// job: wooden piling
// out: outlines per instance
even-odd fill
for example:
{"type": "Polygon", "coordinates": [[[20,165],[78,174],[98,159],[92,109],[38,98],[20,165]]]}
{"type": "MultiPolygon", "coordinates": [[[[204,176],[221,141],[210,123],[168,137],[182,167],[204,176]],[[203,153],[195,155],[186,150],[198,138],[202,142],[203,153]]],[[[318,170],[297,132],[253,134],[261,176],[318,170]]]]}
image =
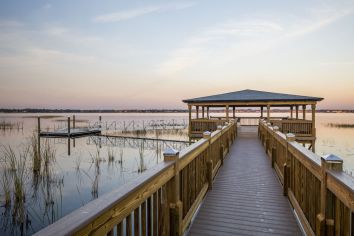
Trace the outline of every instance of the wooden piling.
{"type": "Polygon", "coordinates": [[[68,124],[68,156],[72,155],[71,154],[70,145],[71,147],[70,141],[71,143],[70,138],[70,117],[66,118],[68,119],[67,124],[68,122],[67,126],[68,124]]]}
{"type": "MultiPolygon", "coordinates": [[[[77,128],[76,127],[76,123],[75,125],[76,121],[75,123],[76,118],[75,120],[75,115],[73,115],[73,129],[77,128]]],[[[73,140],[73,147],[75,147],[76,146],[75,137],[73,140]]]]}
{"type": "Polygon", "coordinates": [[[40,147],[40,131],[41,133],[40,129],[41,131],[40,116],[38,116],[37,119],[37,149],[39,156],[41,152],[40,147]]]}

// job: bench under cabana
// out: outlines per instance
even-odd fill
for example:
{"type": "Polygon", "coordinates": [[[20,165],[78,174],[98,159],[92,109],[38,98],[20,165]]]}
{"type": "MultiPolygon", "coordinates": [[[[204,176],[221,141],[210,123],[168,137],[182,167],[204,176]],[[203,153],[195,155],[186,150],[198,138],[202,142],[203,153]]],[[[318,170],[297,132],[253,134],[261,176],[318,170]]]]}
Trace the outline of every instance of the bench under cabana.
{"type": "Polygon", "coordinates": [[[295,133],[297,141],[309,143],[310,142],[314,149],[314,142],[316,138],[315,119],[316,103],[324,99],[319,97],[304,96],[278,93],[250,90],[249,89],[239,91],[202,97],[183,100],[183,102],[188,104],[189,116],[189,135],[190,139],[201,138],[204,131],[212,131],[216,130],[218,125],[223,125],[233,119],[237,122],[241,122],[244,119],[252,119],[257,121],[257,125],[259,119],[266,118],[268,122],[278,126],[283,133],[295,133]],[[236,108],[254,107],[260,109],[260,116],[256,117],[236,117],[236,108]],[[271,116],[271,108],[290,108],[290,116],[281,118],[279,117],[275,118],[271,116]],[[221,108],[225,109],[225,116],[219,117],[214,117],[210,116],[210,108],[221,108]],[[306,119],[306,110],[308,106],[311,108],[311,119],[306,119]],[[263,116],[264,109],[266,109],[266,117],[263,116]],[[299,114],[300,108],[302,111],[302,118],[299,114]],[[192,118],[192,111],[195,111],[195,116],[192,118]],[[232,109],[232,114],[230,117],[230,109],[232,109]]]}

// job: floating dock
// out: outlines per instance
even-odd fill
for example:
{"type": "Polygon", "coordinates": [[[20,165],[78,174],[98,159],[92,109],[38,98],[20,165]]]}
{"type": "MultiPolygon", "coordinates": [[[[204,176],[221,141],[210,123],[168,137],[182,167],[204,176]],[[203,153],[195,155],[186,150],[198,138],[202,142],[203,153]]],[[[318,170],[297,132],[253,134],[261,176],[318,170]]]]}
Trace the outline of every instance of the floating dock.
{"type": "Polygon", "coordinates": [[[70,129],[64,128],[65,129],[61,129],[53,131],[41,131],[40,134],[41,137],[77,137],[84,136],[101,134],[101,129],[95,128],[74,128],[70,129]]]}

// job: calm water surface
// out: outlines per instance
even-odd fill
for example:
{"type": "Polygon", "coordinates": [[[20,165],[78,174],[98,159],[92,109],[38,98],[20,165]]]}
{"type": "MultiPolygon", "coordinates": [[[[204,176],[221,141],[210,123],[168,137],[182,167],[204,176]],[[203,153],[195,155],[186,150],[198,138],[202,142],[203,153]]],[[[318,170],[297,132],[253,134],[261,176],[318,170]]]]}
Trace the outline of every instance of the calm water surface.
{"type": "MultiPolygon", "coordinates": [[[[56,157],[47,165],[42,164],[41,174],[34,174],[32,167],[32,157],[30,153],[20,157],[21,152],[29,146],[30,138],[36,130],[37,120],[37,114],[0,114],[0,122],[10,122],[14,125],[12,129],[0,129],[0,143],[1,147],[0,158],[0,175],[1,179],[0,188],[0,235],[28,235],[33,233],[101,195],[121,186],[135,178],[145,171],[163,160],[162,151],[169,145],[179,150],[184,148],[189,144],[182,142],[170,142],[150,140],[115,138],[107,138],[95,136],[85,137],[75,139],[75,147],[73,147],[73,140],[70,141],[72,155],[68,156],[68,139],[60,138],[41,139],[41,148],[48,142],[56,157]],[[8,149],[12,147],[19,162],[24,164],[24,172],[21,176],[25,199],[22,203],[17,201],[13,192],[14,180],[13,176],[19,176],[17,171],[5,171],[7,165],[4,160],[4,149],[8,149]],[[11,202],[6,205],[6,189],[11,191],[11,202]],[[112,154],[113,160],[108,157],[112,154]]],[[[186,126],[188,114],[165,114],[103,114],[101,127],[111,133],[122,134],[114,130],[126,130],[129,135],[135,136],[138,134],[129,132],[133,129],[145,130],[138,136],[156,139],[181,140],[188,141],[186,126]],[[163,130],[158,132],[153,129],[163,130]]],[[[354,171],[354,128],[330,128],[327,123],[337,123],[354,124],[354,114],[339,113],[333,114],[318,113],[316,119],[317,135],[316,152],[320,155],[331,153],[336,154],[344,159],[344,168],[349,172],[354,171]]],[[[66,127],[67,123],[66,118],[68,114],[42,114],[51,117],[41,121],[41,130],[52,130],[66,127]]],[[[76,126],[98,125],[99,114],[77,114],[76,119],[76,126]]],[[[238,116],[250,116],[250,114],[238,114],[238,116]]]]}

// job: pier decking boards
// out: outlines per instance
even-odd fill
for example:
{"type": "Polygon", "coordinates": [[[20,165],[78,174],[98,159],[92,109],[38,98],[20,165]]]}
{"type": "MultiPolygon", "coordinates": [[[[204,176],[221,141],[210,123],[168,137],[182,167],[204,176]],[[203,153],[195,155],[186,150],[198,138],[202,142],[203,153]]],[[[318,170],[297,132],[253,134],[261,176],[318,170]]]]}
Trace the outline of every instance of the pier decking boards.
{"type": "Polygon", "coordinates": [[[282,187],[274,171],[258,137],[256,128],[250,127],[241,127],[235,142],[232,146],[229,154],[215,179],[212,190],[208,192],[189,230],[188,235],[302,235],[289,202],[282,194],[282,187]]]}

